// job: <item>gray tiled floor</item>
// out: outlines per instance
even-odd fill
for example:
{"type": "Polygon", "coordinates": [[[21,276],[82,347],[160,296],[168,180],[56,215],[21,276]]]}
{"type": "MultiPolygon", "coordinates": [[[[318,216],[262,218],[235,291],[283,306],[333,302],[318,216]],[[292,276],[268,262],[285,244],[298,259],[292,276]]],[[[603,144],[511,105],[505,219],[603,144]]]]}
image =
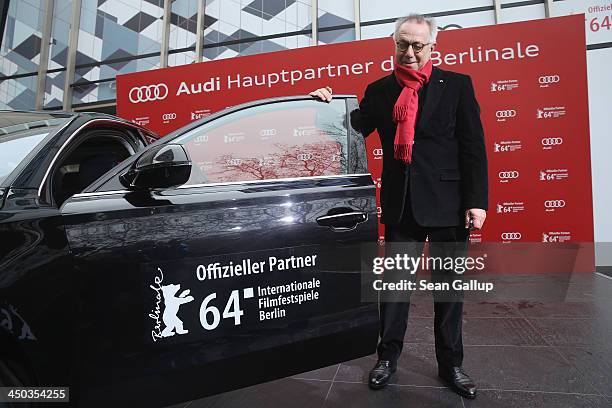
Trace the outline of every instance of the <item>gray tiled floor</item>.
{"type": "Polygon", "coordinates": [[[544,302],[486,302],[466,303],[464,310],[465,369],[479,384],[479,397],[475,400],[464,400],[441,385],[438,379],[433,344],[433,309],[431,299],[424,296],[414,296],[403,355],[398,363],[398,371],[391,384],[382,391],[370,391],[366,384],[368,372],[377,359],[374,355],[271,382],[211,397],[176,405],[175,408],[218,407],[326,407],[458,407],[463,408],[494,407],[612,407],[612,279],[599,274],[578,276],[572,280],[566,301],[544,302]]]}

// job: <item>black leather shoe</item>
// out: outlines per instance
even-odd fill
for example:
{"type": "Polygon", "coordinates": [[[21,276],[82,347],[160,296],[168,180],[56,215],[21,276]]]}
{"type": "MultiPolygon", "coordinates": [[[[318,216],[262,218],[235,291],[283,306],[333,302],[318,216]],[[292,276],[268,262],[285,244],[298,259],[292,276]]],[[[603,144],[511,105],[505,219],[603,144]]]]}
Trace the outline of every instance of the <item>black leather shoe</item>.
{"type": "Polygon", "coordinates": [[[390,361],[386,360],[378,360],[374,368],[370,371],[369,378],[369,387],[373,389],[381,389],[385,387],[389,382],[393,374],[396,370],[396,365],[390,361]]]}
{"type": "Polygon", "coordinates": [[[466,398],[471,399],[476,398],[477,391],[476,386],[471,378],[464,372],[462,367],[454,367],[444,370],[440,369],[438,374],[448,387],[458,394],[466,398]]]}

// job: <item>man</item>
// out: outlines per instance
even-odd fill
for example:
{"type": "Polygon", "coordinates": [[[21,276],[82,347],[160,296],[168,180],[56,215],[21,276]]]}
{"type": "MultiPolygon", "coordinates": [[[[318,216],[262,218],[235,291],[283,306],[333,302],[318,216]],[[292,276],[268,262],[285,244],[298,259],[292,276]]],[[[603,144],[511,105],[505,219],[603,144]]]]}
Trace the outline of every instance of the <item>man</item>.
{"type": "MultiPolygon", "coordinates": [[[[382,209],[381,222],[385,224],[385,239],[388,255],[399,245],[412,256],[421,256],[424,243],[428,239],[430,256],[465,256],[470,228],[482,229],[488,207],[487,162],[479,108],[469,76],[432,67],[431,54],[436,45],[437,27],[433,19],[414,14],[397,20],[393,38],[396,46],[394,73],[368,85],[358,110],[351,113],[351,123],[366,136],[377,129],[383,149],[382,183],[380,196],[382,209]]],[[[466,398],[476,398],[476,385],[462,369],[463,355],[462,332],[463,294],[457,290],[444,293],[434,291],[434,324],[436,353],[439,377],[453,390],[466,398]]],[[[409,309],[409,291],[401,301],[387,297],[381,304],[381,324],[377,363],[370,373],[369,386],[374,389],[386,387],[396,369],[397,361],[402,350],[409,309]]],[[[432,281],[449,282],[458,277],[453,270],[432,270],[432,281]]],[[[310,94],[326,101],[332,100],[331,87],[318,89],[310,94]]],[[[384,280],[403,279],[386,270],[384,280]]]]}

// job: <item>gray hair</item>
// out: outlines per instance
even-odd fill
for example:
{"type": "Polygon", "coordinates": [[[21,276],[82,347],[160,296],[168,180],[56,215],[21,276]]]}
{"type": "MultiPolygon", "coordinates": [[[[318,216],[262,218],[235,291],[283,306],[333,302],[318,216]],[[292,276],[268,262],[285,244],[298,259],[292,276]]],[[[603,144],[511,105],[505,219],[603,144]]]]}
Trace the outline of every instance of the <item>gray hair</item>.
{"type": "Polygon", "coordinates": [[[397,40],[400,27],[406,22],[414,22],[420,24],[428,24],[430,34],[429,39],[430,42],[435,43],[436,41],[438,29],[437,28],[437,24],[435,18],[431,17],[426,17],[420,14],[413,13],[403,17],[398,18],[395,23],[395,28],[393,36],[394,40],[397,40]]]}

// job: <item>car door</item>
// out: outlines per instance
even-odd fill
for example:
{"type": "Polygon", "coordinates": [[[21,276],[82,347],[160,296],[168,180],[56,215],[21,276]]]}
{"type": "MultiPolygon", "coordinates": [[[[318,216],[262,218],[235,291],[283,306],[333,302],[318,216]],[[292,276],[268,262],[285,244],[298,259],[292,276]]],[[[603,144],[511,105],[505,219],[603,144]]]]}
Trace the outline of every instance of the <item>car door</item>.
{"type": "Polygon", "coordinates": [[[181,131],[161,142],[181,145],[192,160],[190,181],[178,187],[140,191],[117,190],[119,174],[92,192],[74,196],[61,209],[81,291],[80,356],[82,386],[94,385],[83,396],[85,404],[99,403],[107,388],[124,403],[135,402],[161,405],[208,395],[321,367],[375,352],[379,316],[376,303],[362,302],[361,247],[377,240],[375,189],[367,169],[363,139],[348,128],[347,104],[355,104],[354,98],[338,97],[328,104],[305,98],[285,98],[260,102],[227,111],[198,126],[181,131]]]}

